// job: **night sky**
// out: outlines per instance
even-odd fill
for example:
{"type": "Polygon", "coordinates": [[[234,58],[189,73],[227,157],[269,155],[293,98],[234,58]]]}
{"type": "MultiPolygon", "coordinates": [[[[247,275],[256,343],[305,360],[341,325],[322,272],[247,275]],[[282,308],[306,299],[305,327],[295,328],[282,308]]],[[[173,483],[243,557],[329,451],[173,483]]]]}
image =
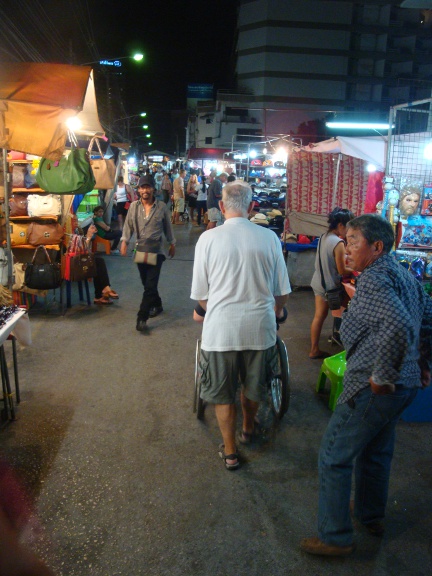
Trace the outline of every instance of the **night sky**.
{"type": "MultiPolygon", "coordinates": [[[[64,62],[69,63],[81,63],[124,56],[138,51],[144,53],[146,59],[140,64],[122,61],[123,103],[127,114],[155,110],[155,121],[160,122],[163,111],[184,109],[186,105],[186,89],[188,83],[212,83],[217,88],[231,88],[236,29],[237,2],[232,0],[188,0],[181,2],[176,0],[115,2],[111,0],[2,0],[0,8],[0,60],[64,62]]],[[[154,145],[158,146],[157,133],[152,125],[154,145]]],[[[167,144],[165,136],[159,144],[167,144]]]]}

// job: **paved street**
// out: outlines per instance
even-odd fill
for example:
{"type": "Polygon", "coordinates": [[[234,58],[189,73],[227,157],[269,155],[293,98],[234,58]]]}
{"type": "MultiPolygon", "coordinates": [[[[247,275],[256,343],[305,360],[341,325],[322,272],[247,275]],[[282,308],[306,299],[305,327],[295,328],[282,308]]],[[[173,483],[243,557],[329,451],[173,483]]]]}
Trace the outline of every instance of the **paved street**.
{"type": "MultiPolygon", "coordinates": [[[[38,551],[60,576],[272,576],[287,575],[426,576],[432,572],[432,507],[431,424],[400,423],[391,481],[386,536],[381,540],[360,531],[356,532],[357,552],[345,559],[321,559],[303,554],[298,548],[300,538],[316,534],[317,488],[317,456],[319,444],[330,415],[326,397],[318,397],[314,391],[321,362],[308,360],[309,328],[313,313],[313,292],[306,290],[294,291],[289,300],[289,319],[279,332],[288,347],[291,371],[291,407],[277,430],[267,433],[255,447],[240,450],[245,464],[236,472],[226,471],[216,452],[220,439],[212,407],[207,409],[203,423],[192,414],[195,345],[201,328],[192,321],[193,303],[189,300],[194,248],[199,229],[177,226],[178,246],[176,258],[163,265],[160,286],[165,312],[151,321],[148,335],[135,331],[136,312],[143,291],[132,258],[106,257],[113,288],[119,292],[120,300],[105,309],[77,303],[64,315],[32,313],[33,346],[19,349],[22,402],[18,410],[18,420],[0,429],[1,454],[14,464],[34,495],[45,534],[37,543],[38,551]]],[[[329,320],[322,334],[330,334],[329,320]]]]}

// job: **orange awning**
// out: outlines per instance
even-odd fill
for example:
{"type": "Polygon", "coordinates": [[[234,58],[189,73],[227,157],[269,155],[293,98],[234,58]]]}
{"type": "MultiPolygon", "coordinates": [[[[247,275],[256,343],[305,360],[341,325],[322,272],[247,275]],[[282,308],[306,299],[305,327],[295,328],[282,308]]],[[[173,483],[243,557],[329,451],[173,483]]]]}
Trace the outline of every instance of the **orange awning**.
{"type": "Polygon", "coordinates": [[[19,151],[56,160],[61,157],[65,146],[67,131],[65,122],[68,118],[78,115],[84,127],[76,134],[92,135],[103,131],[98,118],[91,66],[75,66],[63,64],[39,63],[2,63],[0,65],[0,147],[19,151]]]}

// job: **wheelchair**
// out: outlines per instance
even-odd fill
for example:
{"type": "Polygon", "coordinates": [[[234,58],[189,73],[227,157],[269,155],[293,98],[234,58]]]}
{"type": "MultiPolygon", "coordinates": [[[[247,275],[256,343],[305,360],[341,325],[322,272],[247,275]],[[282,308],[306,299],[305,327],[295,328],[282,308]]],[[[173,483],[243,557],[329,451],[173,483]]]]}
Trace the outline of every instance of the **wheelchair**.
{"type": "MultiPolygon", "coordinates": [[[[274,359],[272,373],[267,383],[267,392],[266,401],[274,415],[275,421],[280,421],[289,408],[290,394],[289,371],[289,363],[287,350],[285,344],[278,335],[274,347],[274,359]]],[[[201,348],[201,339],[198,339],[196,344],[195,361],[195,376],[193,406],[193,412],[200,421],[204,418],[206,403],[200,396],[201,388],[201,374],[199,364],[201,348]]]]}

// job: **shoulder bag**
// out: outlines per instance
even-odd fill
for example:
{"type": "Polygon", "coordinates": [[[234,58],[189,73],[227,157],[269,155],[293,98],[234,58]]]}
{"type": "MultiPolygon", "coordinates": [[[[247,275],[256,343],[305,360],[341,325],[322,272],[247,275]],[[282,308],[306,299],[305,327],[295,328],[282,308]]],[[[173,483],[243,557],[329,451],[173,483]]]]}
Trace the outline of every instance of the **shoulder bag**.
{"type": "MultiPolygon", "coordinates": [[[[157,265],[157,258],[160,241],[155,241],[144,238],[140,240],[139,233],[138,217],[138,213],[139,205],[135,209],[135,220],[136,232],[137,240],[135,248],[134,262],[138,264],[146,264],[154,266],[157,265]]],[[[154,214],[154,210],[146,221],[144,227],[146,227],[154,214]]]]}
{"type": "Polygon", "coordinates": [[[28,216],[27,207],[27,195],[15,194],[9,198],[9,214],[11,217],[24,216],[28,216]]]}
{"type": "Polygon", "coordinates": [[[338,310],[341,308],[343,287],[340,286],[330,290],[327,290],[324,278],[324,275],[321,261],[320,252],[321,242],[324,235],[322,235],[319,240],[318,247],[318,256],[320,269],[321,281],[325,293],[325,297],[328,303],[330,310],[338,310]]]}
{"type": "Polygon", "coordinates": [[[114,161],[111,159],[105,159],[99,142],[99,138],[95,136],[91,139],[88,150],[90,157],[94,143],[96,143],[100,157],[100,159],[90,159],[90,163],[94,176],[96,182],[94,188],[97,189],[110,189],[114,188],[115,182],[115,175],[116,169],[114,161]]]}
{"type": "Polygon", "coordinates": [[[28,231],[29,223],[20,223],[11,221],[9,225],[10,229],[10,236],[11,246],[16,246],[28,244],[28,231]]]}
{"type": "Polygon", "coordinates": [[[27,198],[27,207],[28,215],[32,217],[51,216],[57,216],[61,214],[61,198],[59,195],[51,194],[42,195],[36,194],[29,194],[27,198]]]}
{"type": "Polygon", "coordinates": [[[89,154],[87,150],[76,147],[77,142],[75,137],[70,136],[70,140],[72,144],[72,148],[70,153],[67,157],[63,156],[59,161],[54,161],[44,158],[41,159],[36,175],[36,179],[39,186],[44,190],[51,193],[62,194],[85,194],[93,190],[95,185],[95,181],[89,160],[89,154]]]}
{"type": "Polygon", "coordinates": [[[95,277],[97,273],[95,258],[94,254],[88,250],[83,236],[75,234],[72,237],[66,256],[66,263],[64,276],[66,280],[75,281],[80,281],[95,277]]]}
{"type": "Polygon", "coordinates": [[[57,223],[45,223],[31,222],[28,227],[28,243],[35,246],[60,244],[64,235],[63,227],[57,223]]]}
{"type": "Polygon", "coordinates": [[[53,263],[44,245],[40,245],[35,251],[31,262],[25,265],[25,272],[24,283],[29,288],[41,290],[55,289],[61,285],[61,268],[59,263],[53,263]],[[39,250],[44,250],[46,262],[38,265],[34,262],[37,254],[39,250]]]}

